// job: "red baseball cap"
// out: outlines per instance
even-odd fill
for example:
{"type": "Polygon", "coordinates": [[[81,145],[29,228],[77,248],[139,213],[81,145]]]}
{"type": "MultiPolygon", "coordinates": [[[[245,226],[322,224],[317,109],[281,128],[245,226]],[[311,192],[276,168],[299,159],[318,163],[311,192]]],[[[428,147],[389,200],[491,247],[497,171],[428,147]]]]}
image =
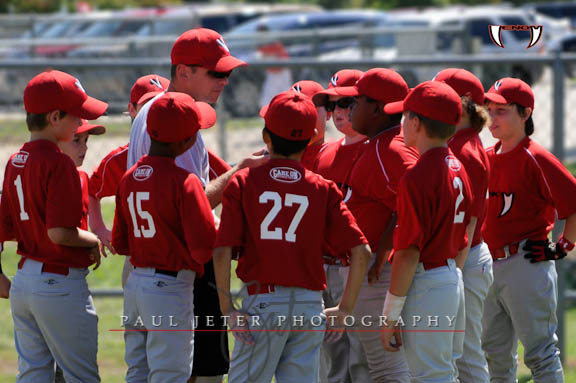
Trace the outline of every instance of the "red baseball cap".
{"type": "Polygon", "coordinates": [[[354,86],[335,88],[337,94],[341,96],[348,96],[353,97],[362,96],[366,96],[372,99],[386,103],[399,101],[405,98],[409,90],[408,86],[402,76],[394,70],[382,68],[373,68],[364,73],[362,77],[358,80],[354,86]]]}
{"type": "Polygon", "coordinates": [[[167,78],[154,74],[144,76],[140,77],[134,84],[131,89],[130,96],[130,103],[134,104],[135,103],[140,104],[140,101],[145,94],[152,92],[156,92],[156,93],[167,90],[170,82],[167,78]]]}
{"type": "Polygon", "coordinates": [[[290,90],[276,95],[271,101],[264,117],[266,128],[276,135],[288,140],[298,141],[311,139],[315,132],[317,113],[316,108],[311,99],[304,94],[290,90]]]}
{"type": "Polygon", "coordinates": [[[137,105],[141,105],[147,102],[159,94],[163,92],[164,91],[152,91],[154,92],[149,92],[145,94],[137,101],[137,105]]]}
{"type": "Polygon", "coordinates": [[[384,107],[384,111],[388,114],[397,114],[408,110],[419,114],[430,119],[452,125],[457,125],[460,121],[462,114],[461,98],[455,90],[445,83],[438,81],[426,81],[415,87],[407,96],[404,100],[387,104],[384,107]]]}
{"type": "Polygon", "coordinates": [[[181,64],[192,65],[199,65],[210,70],[221,72],[228,72],[240,66],[247,66],[245,62],[232,56],[224,40],[220,34],[210,29],[200,28],[189,30],[185,32],[177,39],[172,48],[171,55],[171,60],[173,65],[181,64]]]}
{"type": "Polygon", "coordinates": [[[363,71],[352,69],[344,69],[337,72],[332,76],[327,89],[323,91],[317,93],[313,98],[314,103],[318,106],[322,106],[326,104],[328,100],[330,95],[335,96],[339,96],[336,88],[347,87],[354,86],[364,73],[363,71]]]}
{"type": "Polygon", "coordinates": [[[91,120],[95,119],[104,114],[109,104],[88,96],[78,79],[67,73],[55,70],[49,70],[36,75],[27,85],[24,91],[24,103],[25,109],[28,113],[37,114],[48,113],[53,111],[60,110],[74,116],[91,120]]]}
{"type": "MultiPolygon", "coordinates": [[[[297,93],[301,93],[311,98],[312,98],[319,92],[324,90],[323,86],[317,82],[310,80],[303,80],[295,83],[291,86],[290,90],[297,93]]],[[[265,116],[269,105],[265,105],[260,109],[259,114],[262,118],[265,116]]]]}
{"type": "Polygon", "coordinates": [[[532,90],[529,85],[520,79],[507,77],[496,81],[490,89],[485,95],[486,100],[501,104],[516,104],[534,109],[534,95],[532,90]]]}
{"type": "Polygon", "coordinates": [[[76,134],[89,133],[87,134],[94,135],[100,135],[105,133],[106,132],[106,128],[102,125],[98,125],[90,124],[87,120],[83,119],[82,120],[82,124],[77,130],[76,134]]]}
{"type": "Polygon", "coordinates": [[[458,68],[449,68],[439,72],[433,79],[433,81],[440,81],[444,82],[450,86],[461,96],[468,96],[475,103],[479,105],[484,105],[484,88],[480,80],[472,73],[464,69],[458,68]]]}
{"type": "Polygon", "coordinates": [[[200,129],[205,129],[214,125],[216,121],[216,113],[212,107],[206,103],[202,102],[196,102],[192,97],[187,94],[178,92],[168,92],[156,99],[150,108],[147,118],[147,130],[149,134],[154,140],[167,143],[180,142],[194,135],[200,129]]]}

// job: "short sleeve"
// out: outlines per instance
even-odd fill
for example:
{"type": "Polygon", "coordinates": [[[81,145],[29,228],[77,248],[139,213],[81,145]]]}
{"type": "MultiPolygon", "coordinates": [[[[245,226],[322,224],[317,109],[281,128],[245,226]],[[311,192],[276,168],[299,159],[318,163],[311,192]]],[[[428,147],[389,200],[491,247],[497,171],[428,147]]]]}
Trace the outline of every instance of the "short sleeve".
{"type": "Polygon", "coordinates": [[[126,255],[130,255],[129,240],[128,242],[129,234],[129,227],[124,214],[124,204],[122,200],[121,192],[120,187],[115,198],[115,211],[113,227],[112,232],[112,240],[111,238],[112,245],[118,254],[126,255]]]}
{"type": "Polygon", "coordinates": [[[215,247],[236,246],[243,246],[245,241],[244,235],[245,219],[242,203],[242,196],[241,179],[237,172],[230,180],[224,190],[222,204],[222,208],[221,221],[218,233],[215,247]]]}
{"type": "Polygon", "coordinates": [[[130,140],[127,159],[127,170],[137,163],[139,159],[148,153],[151,143],[150,138],[147,132],[146,120],[149,108],[150,102],[138,113],[133,123],[130,135],[130,140]]]}
{"type": "Polygon", "coordinates": [[[181,223],[189,252],[194,260],[198,263],[203,264],[207,263],[211,258],[216,235],[214,220],[210,204],[205,194],[201,183],[197,176],[193,174],[189,174],[183,186],[182,202],[180,206],[180,210],[181,223]]]}
{"type": "Polygon", "coordinates": [[[418,196],[418,190],[417,186],[410,182],[409,177],[405,177],[399,182],[397,209],[397,225],[394,234],[394,250],[396,251],[408,248],[413,245],[422,250],[424,236],[424,229],[422,219],[418,213],[422,204],[418,196]]]}
{"type": "Polygon", "coordinates": [[[80,227],[81,219],[83,210],[80,177],[74,164],[70,158],[62,154],[59,158],[59,161],[50,168],[50,174],[48,178],[46,208],[46,228],[65,227],[80,227]]]}
{"type": "Polygon", "coordinates": [[[539,153],[536,157],[536,162],[540,169],[547,189],[557,211],[559,219],[564,219],[576,212],[576,180],[573,175],[569,172],[559,160],[551,154],[547,153],[539,153]]]}
{"type": "Polygon", "coordinates": [[[126,171],[127,154],[128,148],[125,148],[118,151],[118,149],[110,153],[105,157],[94,171],[90,177],[89,184],[89,194],[94,197],[100,199],[106,197],[115,195],[118,187],[119,182],[122,176],[126,171]]]}
{"type": "Polygon", "coordinates": [[[331,250],[335,253],[344,253],[356,246],[369,243],[358,226],[354,217],[345,204],[342,199],[342,195],[335,183],[329,181],[328,199],[325,230],[325,238],[331,250]]]}

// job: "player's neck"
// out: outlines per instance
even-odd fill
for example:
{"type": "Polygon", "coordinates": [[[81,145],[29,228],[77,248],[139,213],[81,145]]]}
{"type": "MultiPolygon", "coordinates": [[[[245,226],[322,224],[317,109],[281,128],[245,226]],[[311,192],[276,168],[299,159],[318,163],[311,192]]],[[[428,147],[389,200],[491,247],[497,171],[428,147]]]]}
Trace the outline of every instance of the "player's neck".
{"type": "Polygon", "coordinates": [[[517,134],[500,139],[501,145],[499,152],[501,154],[503,154],[509,152],[513,150],[525,139],[526,135],[524,132],[517,134]]]}
{"type": "Polygon", "coordinates": [[[375,125],[366,132],[366,136],[370,139],[373,139],[382,133],[391,129],[398,125],[397,124],[387,123],[388,124],[380,125],[381,124],[375,125]]]}
{"type": "Polygon", "coordinates": [[[420,156],[421,156],[428,151],[435,148],[443,148],[447,147],[447,143],[445,139],[433,138],[428,137],[428,136],[424,134],[417,140],[416,147],[418,151],[420,156]]]}
{"type": "Polygon", "coordinates": [[[360,142],[364,140],[365,136],[358,134],[353,136],[347,135],[344,137],[343,146],[350,145],[360,142]]]}
{"type": "Polygon", "coordinates": [[[148,155],[154,157],[165,157],[175,159],[176,156],[173,153],[168,147],[158,146],[152,144],[150,148],[149,153],[148,155]]]}
{"type": "Polygon", "coordinates": [[[271,152],[270,155],[270,159],[290,160],[298,161],[299,162],[301,158],[303,152],[300,152],[292,154],[288,156],[286,156],[278,154],[271,152]]]}
{"type": "Polygon", "coordinates": [[[52,142],[56,144],[58,144],[58,140],[56,136],[50,131],[49,127],[47,127],[40,131],[31,131],[30,134],[30,142],[40,140],[44,140],[52,142]]]}

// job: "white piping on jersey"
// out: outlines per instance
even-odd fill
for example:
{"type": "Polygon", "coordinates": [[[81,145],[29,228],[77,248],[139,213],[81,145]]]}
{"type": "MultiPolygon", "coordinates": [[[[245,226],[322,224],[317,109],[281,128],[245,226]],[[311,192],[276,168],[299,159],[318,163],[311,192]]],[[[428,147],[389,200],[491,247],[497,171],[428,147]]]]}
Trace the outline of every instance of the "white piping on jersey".
{"type": "Polygon", "coordinates": [[[549,193],[550,198],[552,198],[552,193],[546,178],[544,174],[543,170],[536,159],[530,151],[529,149],[525,148],[524,149],[536,164],[538,168],[539,169],[546,186],[549,193]]]}
{"type": "Polygon", "coordinates": [[[386,178],[387,182],[386,186],[393,194],[397,194],[396,193],[391,187],[390,184],[390,180],[388,176],[380,156],[379,149],[378,151],[379,143],[379,137],[376,141],[375,149],[380,166],[383,173],[386,178]]]}
{"type": "Polygon", "coordinates": [[[117,153],[116,153],[108,158],[104,164],[104,169],[102,173],[102,181],[100,189],[98,191],[95,196],[99,199],[99,195],[102,191],[104,184],[105,175],[108,163],[115,157],[121,154],[125,151],[128,150],[128,145],[127,147],[117,153]]]}

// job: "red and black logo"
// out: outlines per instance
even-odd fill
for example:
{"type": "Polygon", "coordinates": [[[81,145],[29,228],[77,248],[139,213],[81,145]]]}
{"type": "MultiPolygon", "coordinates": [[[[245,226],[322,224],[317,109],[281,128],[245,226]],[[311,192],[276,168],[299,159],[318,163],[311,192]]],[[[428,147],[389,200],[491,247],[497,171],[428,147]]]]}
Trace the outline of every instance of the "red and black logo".
{"type": "Polygon", "coordinates": [[[530,48],[537,44],[541,37],[543,32],[543,25],[489,25],[488,27],[490,36],[494,44],[504,49],[504,44],[501,38],[501,30],[514,31],[530,31],[531,35],[530,41],[526,49],[530,48]]]}

